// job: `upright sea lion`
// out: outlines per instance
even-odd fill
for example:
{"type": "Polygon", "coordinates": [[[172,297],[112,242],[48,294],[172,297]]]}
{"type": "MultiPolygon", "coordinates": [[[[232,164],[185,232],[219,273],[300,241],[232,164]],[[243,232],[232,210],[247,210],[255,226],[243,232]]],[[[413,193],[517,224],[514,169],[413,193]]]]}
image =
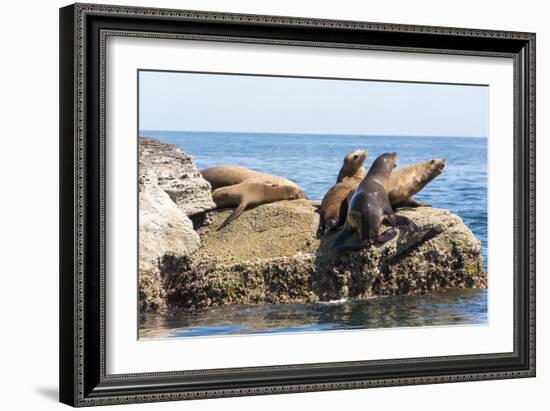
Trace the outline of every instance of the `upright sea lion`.
{"type": "Polygon", "coordinates": [[[346,155],[344,162],[338,177],[338,182],[324,195],[320,208],[320,221],[318,235],[321,235],[343,224],[346,217],[347,208],[342,208],[343,204],[347,205],[346,201],[349,194],[355,190],[366,174],[363,164],[367,157],[368,153],[366,150],[357,150],[346,155]]]}
{"type": "Polygon", "coordinates": [[[395,170],[391,174],[387,188],[388,197],[394,209],[407,206],[411,207],[428,206],[428,205],[411,198],[420,191],[430,182],[442,173],[445,166],[445,160],[441,159],[433,159],[431,160],[414,164],[395,170]]]}
{"type": "Polygon", "coordinates": [[[343,231],[338,236],[334,241],[331,247],[331,251],[338,253],[348,250],[356,250],[362,248],[365,241],[369,245],[373,243],[382,244],[394,238],[397,234],[395,227],[399,224],[404,224],[414,228],[414,223],[406,217],[395,215],[386,192],[386,187],[392,172],[396,166],[398,159],[397,152],[381,154],[374,162],[366,175],[357,188],[350,201],[343,231]],[[358,234],[361,242],[354,245],[345,245],[346,240],[354,233],[358,234]],[[383,233],[380,233],[382,222],[386,222],[392,227],[383,233]]]}
{"type": "Polygon", "coordinates": [[[211,184],[212,192],[218,188],[238,184],[250,178],[261,179],[282,185],[287,185],[297,187],[299,186],[297,184],[285,178],[256,171],[245,167],[237,166],[214,166],[216,167],[207,168],[199,171],[206,180],[211,184]]]}
{"type": "Polygon", "coordinates": [[[362,171],[363,176],[367,173],[363,166],[364,162],[368,155],[368,150],[356,150],[347,154],[344,158],[342,166],[337,177],[337,183],[341,181],[346,177],[350,177],[354,175],[359,171],[362,171]]]}
{"type": "MultiPolygon", "coordinates": [[[[430,182],[442,173],[445,166],[445,160],[441,159],[433,159],[431,160],[414,164],[394,170],[391,174],[386,189],[390,202],[394,210],[401,207],[410,207],[431,206],[411,198],[420,191],[430,182]]],[[[340,216],[346,216],[349,204],[357,186],[355,186],[349,192],[346,198],[340,205],[340,216]]],[[[336,228],[344,224],[344,219],[340,218],[332,228],[336,228]]]]}
{"type": "Polygon", "coordinates": [[[267,181],[261,179],[249,178],[241,183],[219,188],[213,191],[212,196],[217,208],[236,207],[232,214],[224,221],[218,229],[225,227],[226,225],[240,216],[247,207],[283,200],[289,200],[301,198],[307,198],[302,189],[293,185],[283,185],[267,181]]]}

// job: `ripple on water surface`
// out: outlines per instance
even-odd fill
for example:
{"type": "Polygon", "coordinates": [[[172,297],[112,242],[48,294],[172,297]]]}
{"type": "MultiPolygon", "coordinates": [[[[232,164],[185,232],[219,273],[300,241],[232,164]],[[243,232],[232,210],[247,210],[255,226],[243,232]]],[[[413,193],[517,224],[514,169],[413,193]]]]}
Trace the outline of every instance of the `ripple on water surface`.
{"type": "Polygon", "coordinates": [[[147,314],[140,316],[140,338],[175,338],[245,334],[288,333],[330,330],[369,329],[384,328],[456,325],[487,324],[487,289],[464,289],[431,292],[422,295],[383,297],[364,300],[348,300],[331,303],[289,304],[267,305],[258,306],[234,305],[206,309],[191,313],[182,311],[178,312],[147,314]]]}

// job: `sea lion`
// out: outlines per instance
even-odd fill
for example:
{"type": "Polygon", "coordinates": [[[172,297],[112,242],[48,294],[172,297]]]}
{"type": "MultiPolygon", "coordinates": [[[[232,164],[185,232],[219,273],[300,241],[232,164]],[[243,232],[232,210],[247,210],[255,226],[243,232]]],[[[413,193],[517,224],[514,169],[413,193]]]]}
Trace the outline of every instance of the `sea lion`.
{"type": "MultiPolygon", "coordinates": [[[[418,207],[423,206],[430,207],[430,205],[418,201],[412,197],[424,188],[430,182],[442,173],[445,166],[445,159],[433,159],[431,160],[414,164],[394,170],[391,174],[386,189],[390,202],[394,210],[403,207],[418,207]]],[[[338,220],[336,224],[333,224],[332,228],[336,228],[344,224],[346,213],[347,215],[348,205],[358,184],[348,192],[345,200],[340,205],[340,215],[345,217],[338,220]]]]}
{"type": "Polygon", "coordinates": [[[342,166],[337,177],[337,183],[342,181],[346,177],[350,177],[354,175],[359,171],[362,171],[363,176],[367,173],[363,166],[364,162],[368,155],[368,150],[356,150],[347,154],[344,158],[342,166]]]}
{"type": "Polygon", "coordinates": [[[428,206],[428,204],[422,203],[412,198],[416,194],[420,191],[430,182],[442,173],[445,166],[445,160],[441,159],[434,159],[414,164],[395,170],[391,173],[387,188],[388,197],[394,209],[407,206],[411,207],[428,206]]]}
{"type": "Polygon", "coordinates": [[[366,172],[363,164],[369,154],[366,150],[357,150],[348,154],[344,159],[344,163],[340,171],[338,178],[339,181],[333,186],[329,190],[325,195],[322,200],[320,208],[320,222],[318,231],[318,235],[324,234],[331,230],[344,224],[347,210],[347,201],[348,195],[354,191],[365,176],[366,172]],[[342,205],[346,206],[344,209],[342,205]]]}
{"type": "Polygon", "coordinates": [[[229,186],[219,188],[213,191],[212,196],[217,208],[236,207],[233,212],[220,226],[218,230],[224,227],[232,221],[239,217],[247,207],[283,200],[289,200],[301,198],[307,198],[305,194],[301,188],[293,185],[284,185],[267,181],[263,179],[250,178],[242,182],[229,186]]]}
{"type": "Polygon", "coordinates": [[[396,225],[406,225],[410,228],[414,227],[414,223],[406,217],[395,215],[385,189],[398,160],[397,152],[382,154],[374,161],[367,174],[357,188],[350,201],[343,231],[338,236],[334,241],[331,247],[331,251],[338,254],[344,251],[361,249],[365,240],[368,246],[373,243],[382,244],[394,238],[397,234],[396,225]],[[346,240],[356,232],[361,241],[354,245],[345,245],[346,240]],[[386,222],[392,227],[381,234],[380,231],[383,222],[386,222]]]}
{"type": "Polygon", "coordinates": [[[233,185],[241,183],[246,180],[252,178],[258,179],[263,179],[277,184],[298,187],[298,185],[292,181],[282,177],[256,171],[245,167],[237,166],[217,166],[199,170],[204,179],[210,183],[213,191],[219,188],[233,185]]]}

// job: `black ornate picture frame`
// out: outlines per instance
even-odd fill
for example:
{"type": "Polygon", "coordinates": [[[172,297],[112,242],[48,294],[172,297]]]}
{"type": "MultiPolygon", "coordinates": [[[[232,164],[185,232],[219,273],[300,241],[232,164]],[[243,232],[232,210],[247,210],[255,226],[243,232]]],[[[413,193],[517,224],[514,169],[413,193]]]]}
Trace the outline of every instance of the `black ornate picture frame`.
{"type": "Polygon", "coordinates": [[[297,18],[83,4],[76,4],[60,9],[60,236],[60,401],[75,406],[83,406],[360,388],[528,377],[535,377],[535,34],[531,33],[297,18]],[[379,360],[291,365],[205,370],[176,370],[169,372],[108,375],[105,370],[105,235],[108,218],[105,213],[105,39],[109,36],[129,36],[176,39],[181,38],[231,42],[356,49],[511,58],[514,63],[514,221],[502,222],[514,226],[514,350],[510,353],[501,353],[392,360],[379,360]]]}

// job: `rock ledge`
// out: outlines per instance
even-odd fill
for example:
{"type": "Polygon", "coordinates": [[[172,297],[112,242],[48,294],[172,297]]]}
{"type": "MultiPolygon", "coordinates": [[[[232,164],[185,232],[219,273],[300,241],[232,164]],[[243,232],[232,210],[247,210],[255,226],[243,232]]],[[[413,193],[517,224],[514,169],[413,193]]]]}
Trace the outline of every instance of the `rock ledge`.
{"type": "Polygon", "coordinates": [[[202,243],[193,255],[184,257],[164,256],[161,270],[166,302],[169,307],[191,310],[227,304],[253,304],[326,301],[347,298],[367,298],[377,296],[419,293],[444,288],[482,288],[487,286],[487,275],[483,269],[480,243],[458,217],[446,210],[424,207],[399,212],[413,220],[418,228],[412,232],[402,230],[398,237],[381,247],[374,247],[336,257],[327,250],[337,233],[319,239],[315,236],[319,218],[316,201],[294,200],[262,205],[247,211],[239,218],[223,229],[216,230],[231,211],[209,211],[206,219],[212,223],[197,230],[202,243]]]}

